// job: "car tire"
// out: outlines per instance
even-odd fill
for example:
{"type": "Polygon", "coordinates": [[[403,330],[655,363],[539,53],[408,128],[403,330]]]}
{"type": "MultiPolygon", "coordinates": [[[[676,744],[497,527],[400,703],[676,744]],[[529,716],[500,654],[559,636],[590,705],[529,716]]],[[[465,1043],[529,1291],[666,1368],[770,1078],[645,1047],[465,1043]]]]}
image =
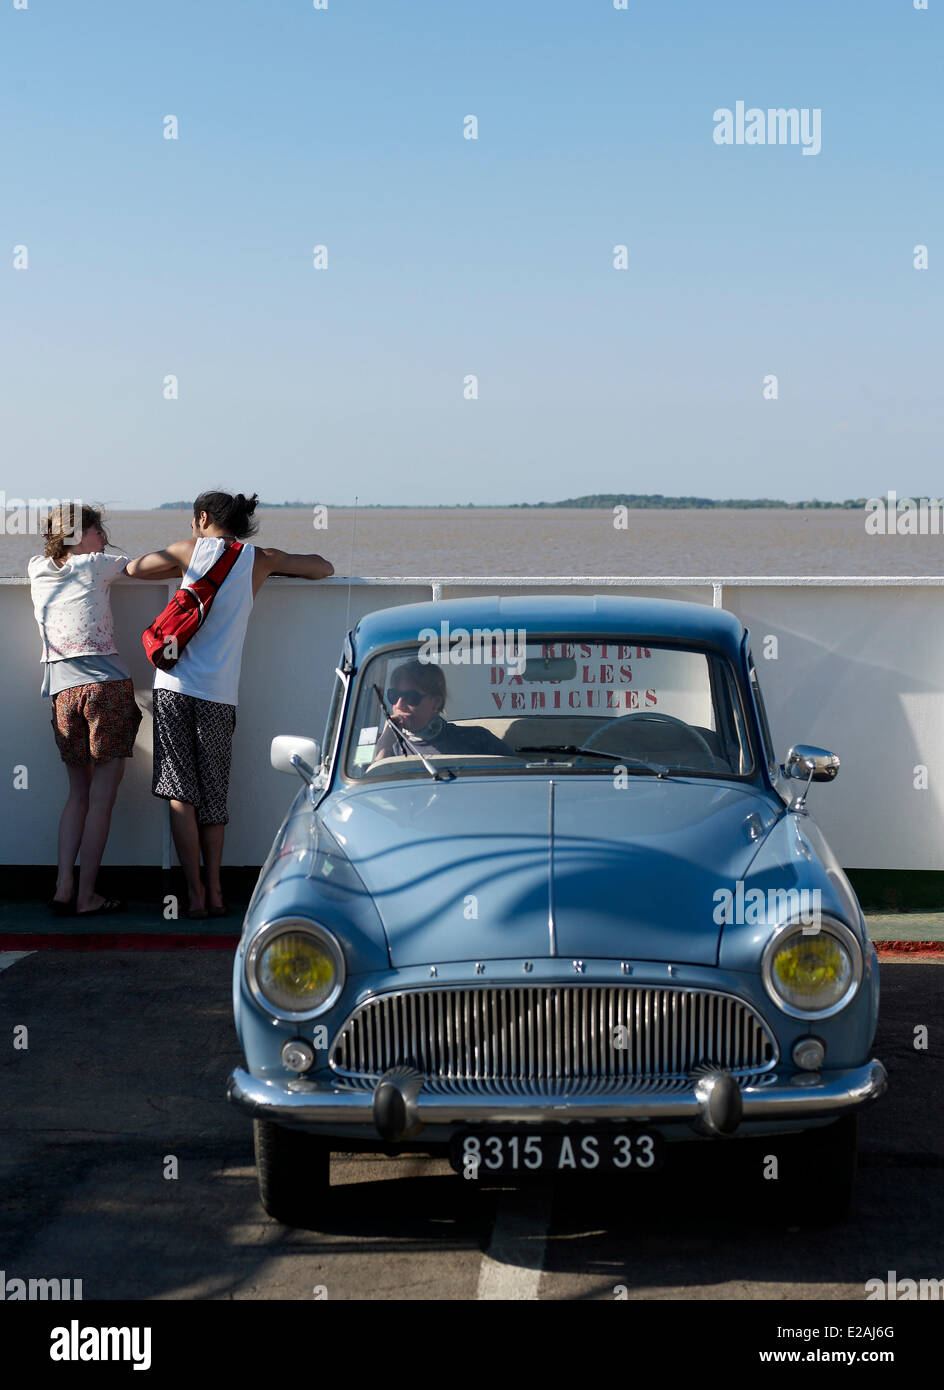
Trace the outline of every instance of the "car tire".
{"type": "Polygon", "coordinates": [[[324,1214],[326,1193],[330,1184],[330,1147],[326,1139],[300,1131],[284,1128],[270,1121],[255,1119],[253,1123],[253,1136],[260,1200],[267,1213],[282,1224],[307,1228],[313,1226],[324,1214]]]}
{"type": "Polygon", "coordinates": [[[781,1157],[780,1181],[768,1185],[779,1190],[779,1197],[772,1191],[770,1195],[777,1203],[780,1220],[786,1217],[788,1224],[808,1228],[823,1228],[844,1222],[849,1216],[854,1193],[857,1167],[859,1116],[852,1112],[829,1125],[789,1136],[781,1157]]]}

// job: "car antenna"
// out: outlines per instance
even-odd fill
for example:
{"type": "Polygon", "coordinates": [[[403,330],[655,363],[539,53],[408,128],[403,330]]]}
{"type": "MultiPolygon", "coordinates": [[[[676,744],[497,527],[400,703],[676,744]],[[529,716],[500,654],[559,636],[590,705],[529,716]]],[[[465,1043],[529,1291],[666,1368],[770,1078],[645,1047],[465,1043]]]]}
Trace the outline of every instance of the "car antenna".
{"type": "Polygon", "coordinates": [[[358,498],[355,494],[352,524],[352,533],[347,592],[347,602],[344,633],[346,638],[350,630],[349,619],[350,615],[351,589],[354,561],[355,539],[358,498]]]}

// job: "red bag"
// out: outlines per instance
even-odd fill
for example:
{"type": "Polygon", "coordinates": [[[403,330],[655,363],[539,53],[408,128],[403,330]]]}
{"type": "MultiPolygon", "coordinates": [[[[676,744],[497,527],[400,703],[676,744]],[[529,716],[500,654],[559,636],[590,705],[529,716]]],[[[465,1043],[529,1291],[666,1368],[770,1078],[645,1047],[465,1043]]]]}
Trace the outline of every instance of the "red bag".
{"type": "Polygon", "coordinates": [[[243,547],[241,542],[235,541],[224,552],[206,574],[189,585],[180,587],[165,608],[142,634],[142,642],[149,661],[158,669],[169,670],[176,665],[181,651],[202,625],[211,607],[213,598],[238,557],[243,547]]]}

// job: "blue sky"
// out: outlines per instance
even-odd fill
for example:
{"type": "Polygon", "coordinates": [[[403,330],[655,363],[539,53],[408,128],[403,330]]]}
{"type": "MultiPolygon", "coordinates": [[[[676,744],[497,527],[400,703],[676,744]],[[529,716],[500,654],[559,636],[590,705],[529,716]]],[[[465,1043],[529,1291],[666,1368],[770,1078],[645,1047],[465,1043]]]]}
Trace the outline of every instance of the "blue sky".
{"type": "Polygon", "coordinates": [[[794,0],[718,4],[595,0],[327,0],[227,0],[29,0],[26,11],[0,0],[0,116],[4,132],[0,491],[15,496],[82,496],[116,506],[148,506],[213,487],[331,503],[517,502],[617,491],[784,498],[940,494],[941,154],[942,0],[794,0]],[[713,113],[740,100],[757,107],[820,108],[823,149],[811,158],[794,145],[716,146],[713,113]],[[612,269],[613,245],[629,247],[629,269],[612,269]],[[929,246],[929,269],[913,269],[912,247],[929,246]],[[312,269],[313,245],[328,246],[328,269],[312,269]],[[28,246],[29,270],[12,269],[14,246],[28,246]],[[179,140],[162,138],[167,114],[179,118],[179,140]],[[163,399],[166,375],[178,376],[179,400],[163,399]],[[766,375],[778,376],[779,399],[763,399],[766,375]],[[462,138],[466,115],[478,117],[479,139],[462,138]],[[478,376],[478,400],[463,399],[466,375],[478,376]]]}

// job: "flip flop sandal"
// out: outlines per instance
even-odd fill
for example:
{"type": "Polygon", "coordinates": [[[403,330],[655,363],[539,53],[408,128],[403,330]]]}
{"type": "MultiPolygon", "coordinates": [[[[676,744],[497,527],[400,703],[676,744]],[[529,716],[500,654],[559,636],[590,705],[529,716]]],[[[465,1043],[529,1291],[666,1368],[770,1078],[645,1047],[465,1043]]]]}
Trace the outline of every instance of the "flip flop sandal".
{"type": "Polygon", "coordinates": [[[231,915],[232,908],[224,904],[219,906],[210,906],[207,910],[207,915],[212,918],[221,918],[231,915]]]}
{"type": "Polygon", "coordinates": [[[127,904],[122,900],[107,899],[96,909],[81,911],[76,910],[74,915],[79,916],[90,916],[109,915],[115,913],[126,911],[127,904]]]}
{"type": "Polygon", "coordinates": [[[48,900],[48,906],[55,916],[71,916],[76,915],[76,897],[74,894],[69,901],[58,900],[54,898],[48,900]]]}
{"type": "Polygon", "coordinates": [[[187,919],[194,920],[202,920],[207,918],[209,914],[207,908],[202,909],[188,909],[184,915],[187,919]]]}

